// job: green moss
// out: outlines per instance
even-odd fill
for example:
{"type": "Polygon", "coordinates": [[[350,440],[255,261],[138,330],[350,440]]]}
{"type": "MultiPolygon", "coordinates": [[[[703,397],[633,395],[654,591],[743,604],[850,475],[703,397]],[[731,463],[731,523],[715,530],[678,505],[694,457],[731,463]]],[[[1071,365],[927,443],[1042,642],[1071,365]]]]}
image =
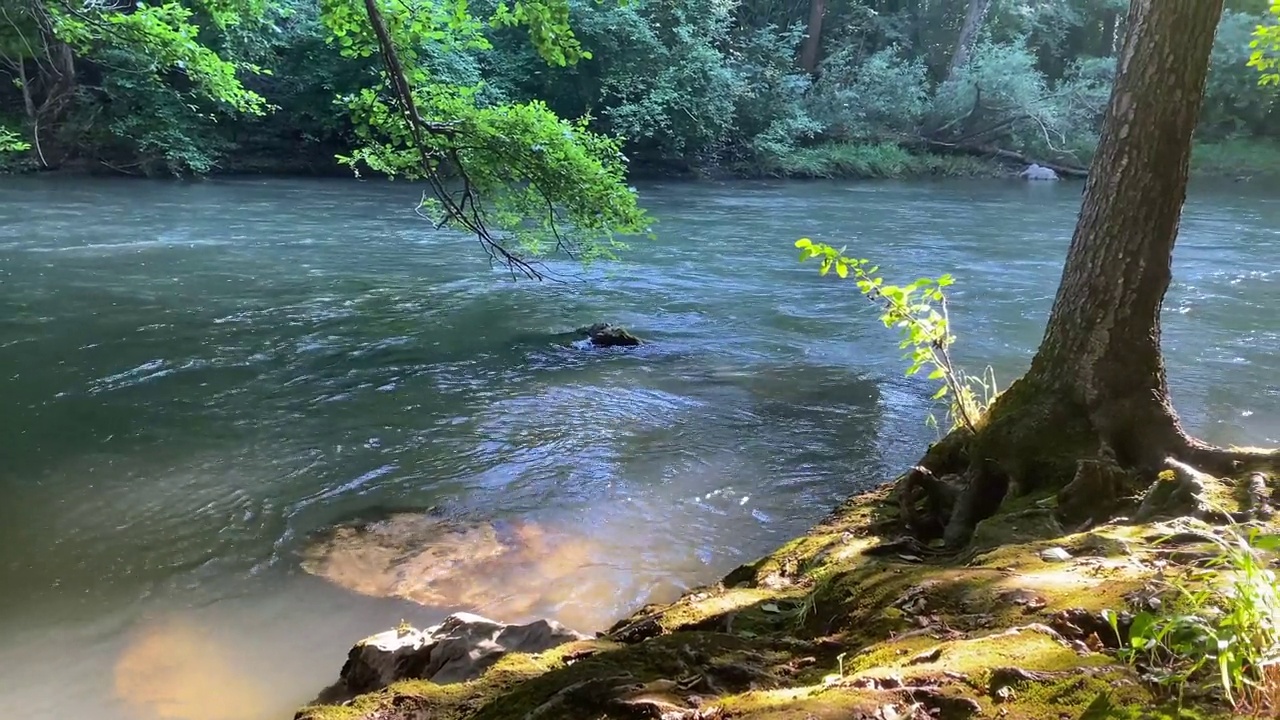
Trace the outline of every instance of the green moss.
{"type": "Polygon", "coordinates": [[[456,720],[469,717],[479,708],[524,682],[565,666],[564,657],[585,652],[607,652],[620,646],[605,640],[591,640],[566,644],[539,654],[509,654],[500,659],[480,678],[469,682],[441,685],[422,680],[407,680],[395,683],[381,691],[360,696],[348,704],[304,707],[299,720],[352,720],[369,717],[390,705],[406,705],[430,709],[433,720],[456,720]]]}

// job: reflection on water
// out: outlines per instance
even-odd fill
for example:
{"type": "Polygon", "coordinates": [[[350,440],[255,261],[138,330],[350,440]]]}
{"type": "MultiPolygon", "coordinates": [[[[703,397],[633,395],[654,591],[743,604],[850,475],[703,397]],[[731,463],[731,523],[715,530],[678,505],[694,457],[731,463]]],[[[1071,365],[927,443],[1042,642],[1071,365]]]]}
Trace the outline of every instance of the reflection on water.
{"type": "Polygon", "coordinates": [[[213,629],[177,616],[147,625],[132,641],[118,659],[114,669],[114,687],[117,698],[127,705],[137,720],[266,720],[275,704],[271,698],[271,688],[261,677],[251,674],[243,661],[238,662],[232,649],[221,643],[213,629]]]}

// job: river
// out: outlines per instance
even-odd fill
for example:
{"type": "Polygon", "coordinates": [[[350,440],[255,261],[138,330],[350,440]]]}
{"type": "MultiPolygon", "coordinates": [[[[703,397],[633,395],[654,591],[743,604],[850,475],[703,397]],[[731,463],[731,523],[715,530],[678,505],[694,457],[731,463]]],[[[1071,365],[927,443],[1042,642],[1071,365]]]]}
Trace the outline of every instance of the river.
{"type": "MultiPolygon", "coordinates": [[[[210,720],[281,719],[335,677],[351,641],[406,618],[424,625],[445,611],[355,594],[299,570],[298,551],[311,532],[377,508],[436,508],[470,517],[529,520],[591,548],[593,561],[573,578],[548,583],[527,567],[511,573],[511,590],[547,599],[534,608],[578,625],[600,625],[645,601],[715,577],[804,530],[844,497],[889,478],[917,457],[934,432],[924,425],[930,385],[904,378],[896,338],[852,288],[796,262],[793,240],[804,234],[876,259],[892,280],[951,272],[959,360],[976,370],[990,363],[1002,384],[1024,369],[1040,336],[1081,198],[1080,186],[1010,182],[645,184],[640,194],[657,219],[658,240],[636,240],[621,262],[582,270],[563,261],[552,265],[567,283],[516,282],[485,263],[474,241],[430,230],[411,212],[419,191],[404,183],[246,179],[192,183],[14,177],[0,184],[0,717],[210,720]],[[635,351],[586,351],[557,344],[555,335],[598,320],[622,323],[652,342],[635,351]]],[[[1191,429],[1215,442],[1280,443],[1280,197],[1259,184],[1193,185],[1165,310],[1165,345],[1175,401],[1191,429]]]]}

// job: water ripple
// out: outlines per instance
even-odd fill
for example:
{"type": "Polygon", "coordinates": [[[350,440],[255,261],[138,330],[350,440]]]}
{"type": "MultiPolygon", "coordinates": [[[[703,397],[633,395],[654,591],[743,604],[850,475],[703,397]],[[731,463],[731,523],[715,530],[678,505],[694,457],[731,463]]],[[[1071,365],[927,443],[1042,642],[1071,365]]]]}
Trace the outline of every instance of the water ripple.
{"type": "MultiPolygon", "coordinates": [[[[38,627],[78,607],[143,607],[164,597],[185,604],[215,603],[242,589],[232,579],[249,577],[263,589],[291,578],[295,551],[311,532],[377,507],[436,508],[460,517],[531,518],[608,550],[619,613],[662,581],[680,587],[707,580],[808,526],[846,495],[892,476],[934,438],[924,424],[931,386],[903,376],[900,350],[869,304],[849,287],[796,262],[792,240],[805,234],[875,260],[894,281],[950,271],[957,279],[951,312],[960,338],[956,358],[974,369],[990,364],[1003,384],[1024,370],[1043,330],[1079,204],[1078,188],[983,182],[912,184],[745,183],[647,186],[643,197],[659,219],[660,242],[637,241],[622,263],[582,270],[560,260],[549,264],[567,283],[512,283],[482,264],[468,238],[429,230],[411,215],[418,193],[398,184],[287,181],[133,185],[15,180],[0,185],[0,343],[7,360],[0,387],[3,417],[21,419],[0,431],[0,543],[23,550],[0,566],[0,618],[11,625],[38,627]],[[602,320],[624,323],[651,343],[629,351],[593,352],[567,343],[574,327],[602,320]]],[[[1162,333],[1175,400],[1191,428],[1217,442],[1280,443],[1276,308],[1280,305],[1280,205],[1237,185],[1193,191],[1176,256],[1162,333]]]]}

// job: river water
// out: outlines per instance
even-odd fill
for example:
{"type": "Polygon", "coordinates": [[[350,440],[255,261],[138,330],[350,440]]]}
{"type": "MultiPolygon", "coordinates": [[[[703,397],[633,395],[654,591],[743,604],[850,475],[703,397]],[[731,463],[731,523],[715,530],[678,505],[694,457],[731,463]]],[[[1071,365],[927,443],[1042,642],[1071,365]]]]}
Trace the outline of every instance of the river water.
{"type": "MultiPolygon", "coordinates": [[[[429,230],[411,212],[419,191],[402,183],[247,179],[190,184],[52,179],[4,179],[0,196],[0,717],[211,720],[281,719],[334,677],[352,640],[406,618],[423,625],[448,610],[358,595],[299,570],[298,552],[311,532],[379,508],[435,508],[465,517],[528,521],[591,549],[591,563],[547,582],[537,565],[512,569],[510,590],[547,600],[530,608],[592,631],[645,600],[708,581],[803,530],[845,496],[891,477],[919,454],[934,432],[924,425],[930,386],[904,378],[895,338],[851,288],[797,263],[792,242],[801,235],[843,244],[878,261],[891,279],[952,272],[960,359],[976,369],[990,363],[1003,384],[1024,369],[1041,333],[1080,200],[1080,186],[1005,182],[649,184],[639,189],[658,221],[658,241],[638,240],[620,263],[586,269],[554,264],[567,283],[516,282],[486,265],[473,241],[429,230]],[[634,352],[585,351],[562,345],[556,334],[599,320],[620,322],[653,342],[634,352]]],[[[1193,186],[1167,302],[1165,344],[1175,401],[1191,429],[1216,442],[1280,443],[1280,198],[1252,183],[1193,186]]]]}

